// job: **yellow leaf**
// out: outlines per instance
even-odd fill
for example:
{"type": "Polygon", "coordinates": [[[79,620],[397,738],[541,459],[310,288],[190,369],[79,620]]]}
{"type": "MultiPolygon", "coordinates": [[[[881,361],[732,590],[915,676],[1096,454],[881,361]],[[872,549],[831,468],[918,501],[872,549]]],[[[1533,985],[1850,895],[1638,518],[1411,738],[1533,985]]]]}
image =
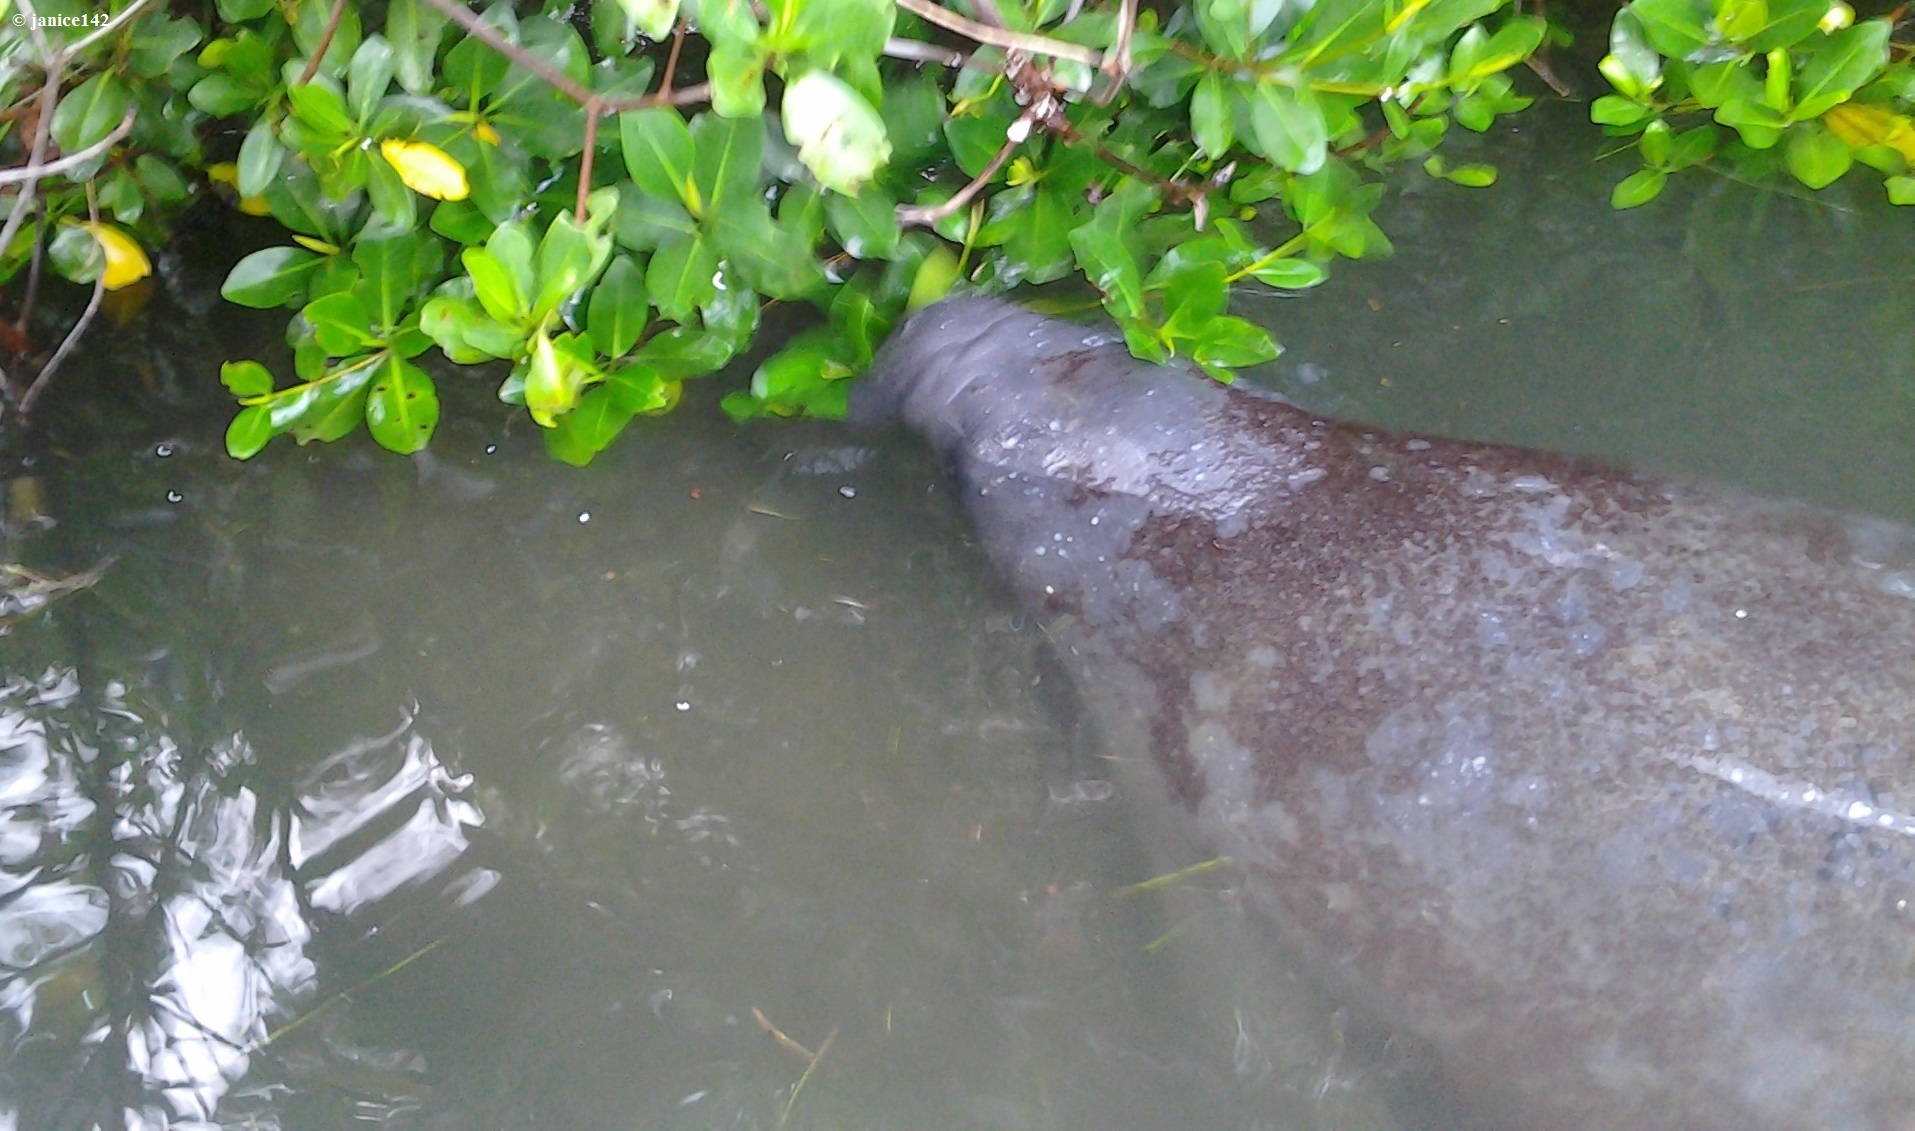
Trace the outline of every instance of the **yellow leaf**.
{"type": "Polygon", "coordinates": [[[398,173],[406,186],[426,197],[442,200],[463,200],[468,194],[469,188],[464,168],[456,161],[435,146],[425,143],[388,139],[380,143],[381,155],[398,173]]]}
{"type": "Polygon", "coordinates": [[[643,415],[656,416],[665,415],[673,410],[681,399],[683,385],[682,381],[676,380],[662,383],[660,387],[660,403],[653,407],[643,410],[643,415]]]}
{"type": "Polygon", "coordinates": [[[1847,102],[1833,107],[1823,115],[1822,121],[1829,130],[1852,148],[1882,145],[1895,149],[1911,162],[1915,162],[1915,124],[1909,117],[1897,114],[1880,105],[1847,102]]]}
{"type": "Polygon", "coordinates": [[[484,121],[479,121],[474,124],[473,134],[476,139],[487,144],[497,146],[501,140],[499,133],[494,128],[484,121]]]}
{"type": "Polygon", "coordinates": [[[236,186],[238,181],[237,167],[235,162],[222,162],[208,165],[205,170],[208,179],[213,182],[236,186]]]}
{"type": "Polygon", "coordinates": [[[1039,176],[1033,163],[1028,158],[1020,156],[1012,160],[1007,177],[1007,184],[1013,187],[1036,181],[1039,176]]]}
{"type": "Polygon", "coordinates": [[[340,248],[326,241],[304,235],[294,234],[292,238],[295,242],[308,249],[322,255],[335,255],[340,252],[340,248]]]}
{"type": "Polygon", "coordinates": [[[102,222],[87,221],[80,223],[93,237],[105,257],[103,284],[108,291],[124,288],[150,275],[152,270],[150,260],[136,241],[118,226],[102,222]]]}

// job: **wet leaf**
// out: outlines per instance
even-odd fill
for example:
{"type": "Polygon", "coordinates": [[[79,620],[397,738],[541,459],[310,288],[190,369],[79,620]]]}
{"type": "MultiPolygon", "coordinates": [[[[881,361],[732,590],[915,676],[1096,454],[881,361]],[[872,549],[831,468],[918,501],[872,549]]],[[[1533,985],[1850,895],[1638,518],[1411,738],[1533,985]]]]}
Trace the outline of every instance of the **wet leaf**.
{"type": "Polygon", "coordinates": [[[267,394],[273,391],[274,380],[269,370],[257,361],[245,360],[224,363],[221,368],[221,382],[236,397],[243,398],[267,394]]]}
{"type": "Polygon", "coordinates": [[[675,237],[663,243],[653,255],[646,271],[646,289],[652,300],[665,317],[681,323],[688,321],[696,309],[709,301],[717,292],[718,257],[711,245],[701,237],[675,237]]]}
{"type": "Polygon", "coordinates": [[[799,158],[823,185],[851,196],[889,160],[890,150],[883,121],[857,91],[827,72],[814,70],[808,72],[786,89],[782,106],[784,129],[788,140],[799,149],[799,158]]]}
{"type": "Polygon", "coordinates": [[[230,457],[239,460],[247,460],[263,449],[276,433],[267,406],[254,406],[241,409],[230,423],[225,435],[225,447],[230,457]]]}
{"type": "Polygon", "coordinates": [[[1321,167],[1327,154],[1328,132],[1322,113],[1308,88],[1296,89],[1265,81],[1255,87],[1250,99],[1254,146],[1260,153],[1281,167],[1292,172],[1308,174],[1321,167]]]}
{"type": "Polygon", "coordinates": [[[1611,195],[1611,205],[1617,209],[1627,209],[1637,207],[1648,202],[1661,192],[1667,179],[1667,174],[1661,170],[1644,168],[1627,177],[1616,186],[1611,195]]]}
{"type": "Polygon", "coordinates": [[[307,296],[309,282],[316,268],[324,257],[298,247],[273,247],[251,253],[233,267],[221,288],[221,295],[229,301],[245,306],[262,309],[274,307],[299,305],[307,296]]]}
{"type": "Polygon", "coordinates": [[[620,357],[631,351],[639,339],[648,320],[650,309],[645,295],[643,275],[630,256],[621,255],[614,258],[594,288],[588,307],[587,321],[588,331],[597,352],[609,357],[620,357]]]}
{"type": "Polygon", "coordinates": [[[1251,275],[1269,286],[1285,289],[1299,290],[1317,286],[1327,278],[1327,273],[1321,266],[1302,259],[1286,258],[1273,261],[1254,270],[1251,275]]]}
{"type": "Polygon", "coordinates": [[[422,369],[408,361],[388,357],[374,368],[366,402],[365,417],[370,433],[382,447],[403,455],[421,450],[428,444],[439,418],[439,404],[433,381],[422,369]]]}
{"type": "Polygon", "coordinates": [[[1819,124],[1808,124],[1791,129],[1784,152],[1785,162],[1792,175],[1811,189],[1822,189],[1838,179],[1852,166],[1853,158],[1846,143],[1819,124]]]}
{"type": "Polygon", "coordinates": [[[463,200],[470,192],[465,168],[437,147],[426,143],[388,139],[380,143],[380,153],[407,187],[420,194],[436,200],[463,200]]]}
{"type": "Polygon", "coordinates": [[[620,140],[628,173],[641,190],[652,197],[678,201],[695,212],[699,211],[691,174],[694,152],[692,136],[683,118],[676,109],[656,108],[620,114],[620,140]]]}

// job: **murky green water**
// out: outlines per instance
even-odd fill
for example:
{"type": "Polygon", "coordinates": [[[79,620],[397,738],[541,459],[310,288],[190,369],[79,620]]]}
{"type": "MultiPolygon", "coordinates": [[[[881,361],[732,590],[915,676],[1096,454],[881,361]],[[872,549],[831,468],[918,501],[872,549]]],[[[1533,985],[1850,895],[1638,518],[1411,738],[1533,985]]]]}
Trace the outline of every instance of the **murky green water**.
{"type": "MultiPolygon", "coordinates": [[[[530,424],[491,408],[476,381],[425,465],[372,453],[364,442],[315,451],[279,446],[243,467],[217,455],[220,414],[176,407],[166,432],[139,423],[176,380],[206,385],[237,332],[230,314],[172,311],[93,350],[97,397],[65,404],[56,446],[35,468],[58,526],[15,536],[12,556],[55,570],[117,557],[106,581],[0,642],[0,1127],[791,1128],[1337,1128],[1445,1125],[1403,1094],[1415,1057],[1362,1039],[1353,1018],[1306,1000],[1279,1025],[1194,1005],[1182,959],[1235,913],[1223,875],[1197,876],[1175,911],[1124,888],[1150,876],[1103,761],[1042,647],[990,578],[934,468],[908,445],[819,425],[733,429],[706,404],[634,430],[589,471],[551,464],[530,424]]],[[[1481,194],[1413,183],[1380,217],[1401,248],[1394,261],[1345,267],[1319,294],[1250,300],[1290,348],[1265,377],[1311,406],[1385,424],[1603,454],[1638,465],[1915,519],[1915,308],[1911,224],[1861,193],[1852,208],[1811,205],[1700,180],[1646,211],[1612,216],[1601,203],[1624,169],[1590,163],[1588,137],[1556,135],[1571,151],[1504,150],[1504,183],[1481,194]]]]}

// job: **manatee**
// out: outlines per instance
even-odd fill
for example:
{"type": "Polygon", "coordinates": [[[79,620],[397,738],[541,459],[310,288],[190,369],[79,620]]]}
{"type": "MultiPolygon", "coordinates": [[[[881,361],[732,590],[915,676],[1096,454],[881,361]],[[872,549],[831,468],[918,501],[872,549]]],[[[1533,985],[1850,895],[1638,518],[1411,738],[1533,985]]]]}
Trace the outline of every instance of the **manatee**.
{"type": "Polygon", "coordinates": [[[1910,1131],[1915,1113],[1915,536],[1894,523],[1636,477],[1587,461],[1523,449],[1395,433],[1319,416],[1277,399],[1131,359],[1114,334],[1046,319],[996,300],[963,297],[917,312],[899,327],[850,397],[853,423],[896,420],[925,438],[950,469],[987,555],[1042,621],[1116,760],[1148,772],[1147,798],[1189,836],[1232,861],[1261,924],[1341,995],[1431,1051],[1470,1125],[1526,1131],[1910,1131]]]}

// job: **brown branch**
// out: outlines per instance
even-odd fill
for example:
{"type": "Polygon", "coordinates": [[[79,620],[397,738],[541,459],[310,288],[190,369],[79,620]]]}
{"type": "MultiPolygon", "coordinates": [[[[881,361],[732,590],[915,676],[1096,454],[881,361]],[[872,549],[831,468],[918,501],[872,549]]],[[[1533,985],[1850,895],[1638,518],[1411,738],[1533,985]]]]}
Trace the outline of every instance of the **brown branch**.
{"type": "Polygon", "coordinates": [[[1099,67],[1105,56],[1094,49],[1041,36],[1009,31],[955,14],[928,0],[893,0],[898,6],[938,26],[981,43],[1002,48],[1075,61],[1091,67],[1099,67]]]}
{"type": "Polygon", "coordinates": [[[910,39],[891,37],[885,44],[883,53],[888,57],[918,62],[929,62],[951,67],[968,67],[1001,71],[1002,67],[995,67],[977,62],[974,58],[954,49],[910,39]]]}
{"type": "Polygon", "coordinates": [[[1106,52],[1098,70],[1109,80],[1106,88],[1095,100],[1098,105],[1106,105],[1125,84],[1131,67],[1131,43],[1136,17],[1136,0],[1121,0],[1117,37],[1110,52],[1106,52]]]}
{"type": "Polygon", "coordinates": [[[0,186],[41,180],[49,176],[61,174],[99,156],[129,134],[136,118],[137,108],[129,108],[119,125],[99,141],[80,150],[51,162],[35,163],[31,162],[17,169],[0,171],[0,186]]]}
{"type": "Polygon", "coordinates": [[[347,0],[335,0],[320,41],[293,86],[302,86],[311,81],[318,69],[334,38],[346,7],[347,0]]]}
{"type": "Polygon", "coordinates": [[[522,67],[584,108],[596,105],[601,114],[671,105],[676,106],[709,101],[710,83],[701,83],[675,90],[617,99],[606,98],[580,85],[542,59],[505,40],[493,27],[453,0],[424,0],[431,6],[510,61],[522,67]]]}
{"type": "Polygon", "coordinates": [[[686,26],[683,21],[677,21],[674,26],[673,39],[659,84],[658,93],[662,95],[671,90],[686,32],[686,26]]]}
{"type": "Polygon", "coordinates": [[[982,172],[950,198],[936,205],[899,205],[895,211],[899,225],[918,225],[929,226],[963,208],[996,174],[1025,138],[1017,129],[1018,122],[1028,126],[1027,119],[1020,118],[1013,126],[1004,144],[982,172]]]}
{"type": "Polygon", "coordinates": [[[584,136],[584,141],[574,213],[574,218],[581,224],[585,223],[588,198],[593,170],[600,113],[595,99],[593,104],[587,107],[584,136]]]}
{"type": "MultiPolygon", "coordinates": [[[[105,250],[101,247],[101,273],[95,278],[93,290],[87,305],[52,356],[41,370],[17,404],[17,413],[23,424],[30,419],[33,408],[65,360],[75,348],[99,310],[105,290],[105,275],[108,268],[105,250]]],[[[95,224],[99,222],[98,206],[92,184],[88,182],[86,189],[89,220],[95,224]]]]}

